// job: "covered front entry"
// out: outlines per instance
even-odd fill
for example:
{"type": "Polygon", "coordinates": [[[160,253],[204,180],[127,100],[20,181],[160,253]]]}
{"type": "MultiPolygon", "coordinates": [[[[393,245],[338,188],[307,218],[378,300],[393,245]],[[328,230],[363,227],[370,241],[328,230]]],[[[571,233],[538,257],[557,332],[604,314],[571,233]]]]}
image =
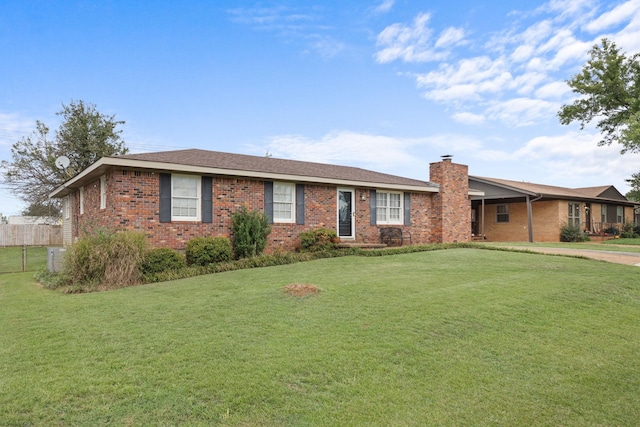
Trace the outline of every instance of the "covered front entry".
{"type": "Polygon", "coordinates": [[[337,210],[338,236],[343,239],[355,239],[355,228],[354,221],[355,217],[354,212],[354,189],[343,189],[338,189],[338,205],[337,210]]]}

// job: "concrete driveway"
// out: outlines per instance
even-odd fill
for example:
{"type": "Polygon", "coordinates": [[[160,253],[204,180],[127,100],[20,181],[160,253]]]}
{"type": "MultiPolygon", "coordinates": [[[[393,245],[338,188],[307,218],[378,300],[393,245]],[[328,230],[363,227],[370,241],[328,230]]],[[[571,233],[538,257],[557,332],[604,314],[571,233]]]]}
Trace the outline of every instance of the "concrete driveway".
{"type": "Polygon", "coordinates": [[[549,247],[534,247],[512,246],[509,248],[549,254],[569,255],[576,256],[582,256],[587,258],[628,265],[632,265],[640,267],[640,253],[626,252],[600,250],[584,249],[557,248],[549,247]]]}

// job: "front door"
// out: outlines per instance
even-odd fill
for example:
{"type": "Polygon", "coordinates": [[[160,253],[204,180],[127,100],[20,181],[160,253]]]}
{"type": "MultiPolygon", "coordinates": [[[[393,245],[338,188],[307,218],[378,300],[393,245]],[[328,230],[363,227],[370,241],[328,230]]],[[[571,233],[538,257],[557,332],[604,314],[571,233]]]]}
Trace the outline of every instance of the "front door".
{"type": "Polygon", "coordinates": [[[338,236],[341,238],[354,238],[354,191],[351,189],[338,189],[338,210],[337,214],[338,218],[338,236]]]}

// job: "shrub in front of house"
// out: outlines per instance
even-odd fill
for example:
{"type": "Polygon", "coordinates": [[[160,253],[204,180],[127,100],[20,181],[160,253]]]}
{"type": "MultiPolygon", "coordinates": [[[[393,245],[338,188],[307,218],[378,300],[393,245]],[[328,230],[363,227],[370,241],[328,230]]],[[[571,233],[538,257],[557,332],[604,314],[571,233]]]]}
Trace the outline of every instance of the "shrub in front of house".
{"type": "Polygon", "coordinates": [[[622,230],[619,237],[623,238],[637,238],[640,234],[635,230],[639,227],[631,223],[626,223],[622,225],[622,230]]]}
{"type": "Polygon", "coordinates": [[[206,266],[210,264],[230,261],[232,258],[232,247],[229,239],[224,237],[196,237],[188,241],[186,245],[185,252],[186,260],[189,265],[193,265],[206,266]]]}
{"type": "Polygon", "coordinates": [[[586,240],[586,236],[583,233],[580,227],[576,225],[565,224],[561,226],[560,241],[563,242],[582,242],[586,240]]]}
{"type": "Polygon", "coordinates": [[[338,237],[334,230],[322,228],[311,230],[299,233],[300,242],[300,246],[303,251],[308,251],[313,252],[337,249],[338,237]]]}
{"type": "Polygon", "coordinates": [[[166,248],[154,248],[147,251],[143,262],[141,268],[142,273],[145,277],[150,275],[173,270],[177,270],[186,266],[185,256],[174,249],[166,248]]]}
{"type": "Polygon", "coordinates": [[[249,258],[262,254],[267,244],[267,238],[271,231],[271,227],[268,218],[263,212],[257,211],[250,211],[244,206],[231,215],[233,239],[233,248],[236,259],[249,258]]]}
{"type": "Polygon", "coordinates": [[[95,233],[82,237],[66,251],[64,267],[62,274],[66,279],[68,285],[80,291],[88,291],[101,288],[110,289],[142,283],[141,266],[147,253],[148,243],[143,233],[128,231],[115,232],[107,229],[100,229],[95,233]]]}

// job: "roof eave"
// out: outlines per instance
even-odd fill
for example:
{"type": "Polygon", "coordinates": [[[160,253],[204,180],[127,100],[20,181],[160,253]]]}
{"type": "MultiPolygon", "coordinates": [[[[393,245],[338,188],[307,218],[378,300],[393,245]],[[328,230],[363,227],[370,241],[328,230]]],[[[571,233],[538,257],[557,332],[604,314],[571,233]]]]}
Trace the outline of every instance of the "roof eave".
{"type": "Polygon", "coordinates": [[[394,184],[340,179],[265,172],[229,169],[150,161],[145,161],[114,157],[103,157],[76,176],[63,184],[50,193],[49,198],[59,198],[70,194],[73,189],[79,187],[82,183],[102,174],[110,167],[137,168],[151,170],[218,175],[243,177],[312,183],[317,183],[344,186],[372,187],[393,190],[433,193],[439,192],[439,188],[435,186],[426,186],[403,184],[394,184]]]}

